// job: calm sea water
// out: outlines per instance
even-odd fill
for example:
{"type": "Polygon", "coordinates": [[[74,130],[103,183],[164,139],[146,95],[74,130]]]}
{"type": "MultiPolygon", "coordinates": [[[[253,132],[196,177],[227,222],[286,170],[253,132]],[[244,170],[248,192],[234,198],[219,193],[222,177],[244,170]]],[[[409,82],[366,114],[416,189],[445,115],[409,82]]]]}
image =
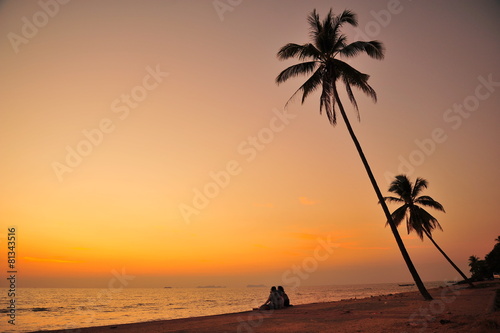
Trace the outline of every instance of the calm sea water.
{"type": "MultiPolygon", "coordinates": [[[[268,296],[269,287],[252,288],[125,288],[114,292],[104,289],[82,288],[19,288],[16,297],[16,325],[9,325],[7,313],[7,289],[0,289],[1,309],[0,332],[29,332],[38,330],[61,329],[140,322],[247,311],[262,304],[268,296]]],[[[415,286],[401,286],[391,283],[389,284],[373,284],[303,287],[286,290],[293,304],[301,304],[331,301],[352,298],[360,298],[406,291],[416,290],[415,286]]],[[[445,284],[441,282],[425,283],[430,288],[445,284]]]]}

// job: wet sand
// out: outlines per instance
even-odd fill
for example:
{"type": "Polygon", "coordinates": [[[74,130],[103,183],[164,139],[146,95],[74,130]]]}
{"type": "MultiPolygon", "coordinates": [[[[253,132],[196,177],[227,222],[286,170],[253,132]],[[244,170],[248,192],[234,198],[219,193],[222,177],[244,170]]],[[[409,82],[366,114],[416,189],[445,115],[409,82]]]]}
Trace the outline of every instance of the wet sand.
{"type": "Polygon", "coordinates": [[[454,332],[481,333],[500,332],[500,281],[495,281],[477,283],[477,288],[471,289],[464,285],[433,289],[429,290],[435,300],[426,302],[418,292],[411,292],[360,299],[354,299],[323,303],[300,305],[285,309],[266,311],[252,311],[220,315],[107,326],[84,328],[72,330],[59,330],[50,332],[107,333],[130,333],[145,332],[149,333],[172,332],[330,332],[344,333],[361,332],[374,333],[401,332],[454,332]]]}

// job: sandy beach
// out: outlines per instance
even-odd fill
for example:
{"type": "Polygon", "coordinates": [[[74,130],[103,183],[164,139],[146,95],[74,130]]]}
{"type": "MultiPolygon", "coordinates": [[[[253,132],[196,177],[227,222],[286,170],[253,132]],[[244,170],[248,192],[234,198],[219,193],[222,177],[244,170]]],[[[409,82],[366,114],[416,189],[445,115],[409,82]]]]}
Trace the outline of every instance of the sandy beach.
{"type": "MultiPolygon", "coordinates": [[[[500,332],[500,281],[489,281],[476,284],[477,288],[469,289],[464,285],[430,289],[434,301],[424,301],[419,292],[409,292],[359,299],[352,299],[333,302],[301,305],[281,310],[267,311],[252,311],[220,315],[107,326],[76,329],[69,332],[94,333],[113,332],[113,333],[136,332],[158,333],[163,332],[340,332],[368,332],[372,333],[401,332],[456,332],[479,333],[500,332]]],[[[57,330],[49,332],[68,332],[64,330],[57,330]]]]}

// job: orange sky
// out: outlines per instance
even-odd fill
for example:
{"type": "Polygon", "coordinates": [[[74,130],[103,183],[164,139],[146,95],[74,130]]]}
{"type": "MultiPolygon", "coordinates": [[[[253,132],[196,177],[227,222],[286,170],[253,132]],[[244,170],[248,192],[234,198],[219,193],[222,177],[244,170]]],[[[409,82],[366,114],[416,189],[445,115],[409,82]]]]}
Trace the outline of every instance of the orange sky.
{"type": "MultiPolygon", "coordinates": [[[[448,213],[435,213],[445,232],[436,232],[435,239],[465,272],[469,255],[485,256],[499,234],[496,204],[498,186],[500,81],[499,2],[444,1],[437,3],[401,1],[295,1],[244,1],[234,7],[215,8],[212,1],[73,1],[66,3],[46,0],[52,5],[43,9],[37,1],[0,1],[0,62],[1,66],[0,165],[0,244],[5,244],[8,226],[17,226],[19,286],[101,286],[121,269],[134,276],[132,286],[172,286],[274,284],[299,276],[303,285],[411,281],[409,275],[353,145],[342,122],[333,129],[319,112],[319,94],[312,95],[302,107],[298,100],[285,111],[282,106],[305,79],[296,79],[279,87],[273,81],[278,73],[293,62],[279,62],[274,55],[287,42],[308,42],[307,14],[315,7],[322,17],[333,4],[336,14],[348,7],[359,15],[359,29],[345,28],[351,39],[379,39],[387,48],[385,60],[379,62],[362,55],[350,64],[371,76],[371,84],[380,96],[377,105],[357,92],[361,122],[350,112],[356,132],[384,194],[388,185],[387,176],[401,172],[429,179],[430,186],[426,193],[442,203],[448,213]],[[291,273],[295,267],[307,267],[307,277],[291,273]],[[330,251],[318,247],[329,238],[330,251]]],[[[400,229],[416,267],[425,281],[454,279],[457,275],[428,241],[422,241],[400,229]]],[[[0,270],[6,271],[6,247],[0,250],[0,270]]]]}

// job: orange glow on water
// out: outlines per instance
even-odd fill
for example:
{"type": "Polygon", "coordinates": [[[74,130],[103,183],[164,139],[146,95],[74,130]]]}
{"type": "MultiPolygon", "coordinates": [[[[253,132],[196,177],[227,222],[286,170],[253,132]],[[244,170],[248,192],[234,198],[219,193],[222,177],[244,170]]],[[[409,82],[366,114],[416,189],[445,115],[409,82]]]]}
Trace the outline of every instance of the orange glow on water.
{"type": "MultiPolygon", "coordinates": [[[[0,148],[3,158],[0,168],[0,245],[7,237],[7,225],[17,227],[17,263],[27,286],[37,286],[37,279],[54,278],[54,286],[79,285],[84,279],[108,278],[113,270],[125,269],[136,277],[136,286],[149,286],[148,277],[171,279],[171,283],[191,285],[206,277],[232,277],[228,283],[244,284],[261,279],[276,279],[292,267],[311,264],[317,269],[305,283],[330,283],[332,274],[338,283],[405,280],[409,276],[355,149],[341,120],[334,129],[319,112],[319,92],[301,106],[299,99],[284,109],[283,105],[306,78],[298,78],[277,87],[273,79],[290,63],[276,60],[276,51],[287,42],[308,42],[306,15],[314,8],[305,1],[291,7],[280,1],[243,3],[221,20],[210,2],[140,1],[99,2],[71,1],[16,52],[7,37],[0,44],[2,111],[0,118],[0,148]],[[331,245],[330,251],[320,247],[323,241],[331,245]]],[[[479,5],[472,2],[460,4],[450,13],[449,4],[408,3],[374,38],[386,43],[387,58],[376,62],[361,56],[349,63],[368,75],[380,99],[376,105],[356,91],[362,120],[359,124],[347,98],[344,103],[384,195],[387,191],[386,175],[403,171],[429,179],[427,194],[444,204],[447,214],[435,213],[445,231],[434,234],[438,242],[465,272],[468,256],[488,253],[498,232],[495,205],[498,165],[500,78],[497,55],[500,51],[498,4],[479,5]],[[473,45],[475,52],[463,52],[463,45],[473,45]],[[460,103],[462,112],[452,111],[460,103]]],[[[399,229],[424,280],[446,279],[454,274],[428,242],[423,242],[399,229]]],[[[3,1],[0,7],[2,32],[22,34],[22,16],[30,18],[41,9],[36,2],[3,1]]],[[[335,13],[349,7],[359,14],[360,29],[377,22],[370,13],[388,6],[383,0],[364,4],[340,1],[333,4],[335,13]]],[[[333,3],[320,0],[316,7],[323,16],[333,3]]],[[[6,271],[5,248],[0,250],[0,270],[6,271]]],[[[344,31],[351,39],[361,33],[353,29],[344,31]]]]}

